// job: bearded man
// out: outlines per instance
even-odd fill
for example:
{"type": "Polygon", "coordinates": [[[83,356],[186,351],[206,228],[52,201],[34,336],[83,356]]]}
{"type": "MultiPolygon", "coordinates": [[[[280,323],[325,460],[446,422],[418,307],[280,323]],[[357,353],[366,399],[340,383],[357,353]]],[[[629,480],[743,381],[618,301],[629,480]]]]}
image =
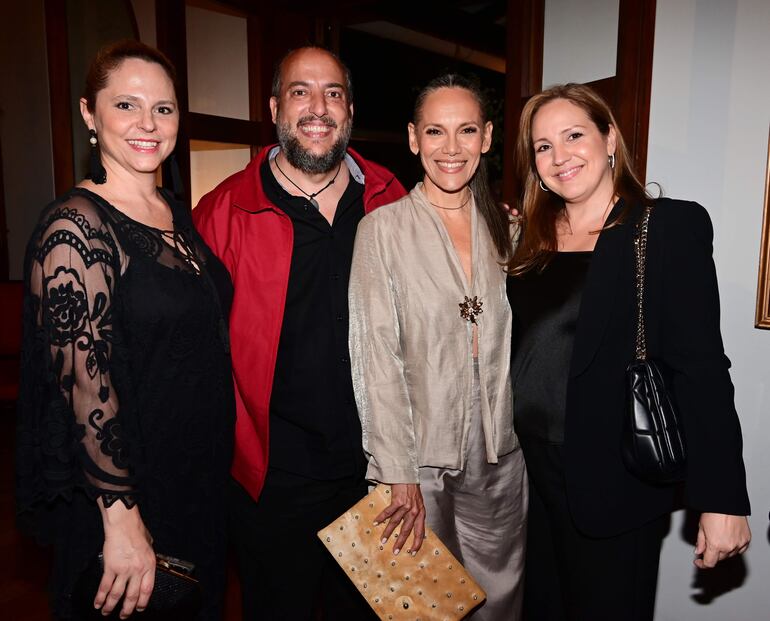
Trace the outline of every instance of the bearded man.
{"type": "Polygon", "coordinates": [[[366,494],[365,463],[349,365],[347,289],[356,228],[365,213],[402,197],[406,191],[387,169],[365,160],[348,147],[353,119],[352,90],[349,71],[332,53],[314,46],[291,51],[279,64],[274,79],[270,108],[280,144],[264,148],[243,171],[234,174],[202,199],[192,215],[205,241],[226,265],[235,285],[230,327],[237,406],[236,441],[230,494],[231,532],[239,562],[243,599],[243,619],[313,620],[321,609],[325,620],[367,619],[372,613],[314,534],[366,494]]]}

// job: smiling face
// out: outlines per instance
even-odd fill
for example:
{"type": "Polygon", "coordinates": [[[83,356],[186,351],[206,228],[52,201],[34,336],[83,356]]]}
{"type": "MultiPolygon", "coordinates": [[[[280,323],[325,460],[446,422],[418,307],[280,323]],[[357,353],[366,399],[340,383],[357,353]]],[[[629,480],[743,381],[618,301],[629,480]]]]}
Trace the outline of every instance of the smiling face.
{"type": "Polygon", "coordinates": [[[534,116],[532,122],[532,145],[535,155],[535,163],[539,176],[548,189],[562,197],[567,204],[582,205],[598,201],[605,205],[611,201],[614,193],[612,174],[607,158],[615,152],[615,128],[610,126],[607,135],[603,135],[584,110],[567,99],[556,99],[543,105],[534,116]]]}
{"type": "Polygon", "coordinates": [[[345,73],[339,62],[331,55],[323,50],[312,48],[305,48],[294,52],[285,59],[281,67],[279,96],[270,98],[271,112],[283,153],[292,166],[309,174],[318,174],[327,172],[336,166],[344,156],[352,129],[353,107],[348,98],[345,73]]]}
{"type": "Polygon", "coordinates": [[[159,64],[136,58],[126,58],[110,75],[104,88],[97,93],[93,111],[89,112],[86,99],[80,101],[81,113],[89,129],[96,129],[102,161],[108,173],[125,171],[131,174],[155,174],[159,166],[174,149],[178,131],[179,115],[173,84],[167,73],[159,64]]]}
{"type": "Polygon", "coordinates": [[[454,194],[466,187],[476,171],[482,153],[486,153],[491,146],[492,122],[484,122],[479,102],[470,91],[459,87],[446,87],[438,89],[427,95],[420,110],[416,124],[409,123],[409,141],[412,152],[419,155],[425,172],[424,183],[428,196],[439,200],[440,193],[454,194]]]}

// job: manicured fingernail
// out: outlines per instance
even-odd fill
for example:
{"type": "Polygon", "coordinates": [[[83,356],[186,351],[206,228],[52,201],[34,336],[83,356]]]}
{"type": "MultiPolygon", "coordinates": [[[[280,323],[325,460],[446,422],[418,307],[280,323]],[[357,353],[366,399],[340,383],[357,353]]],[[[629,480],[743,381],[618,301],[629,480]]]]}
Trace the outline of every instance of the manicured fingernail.
{"type": "Polygon", "coordinates": [[[376,526],[378,526],[379,522],[375,520],[374,522],[373,520],[373,525],[376,526]]]}
{"type": "Polygon", "coordinates": [[[411,555],[412,557],[416,556],[417,552],[418,551],[411,551],[411,555]]]}
{"type": "Polygon", "coordinates": [[[381,544],[383,544],[387,543],[387,538],[384,538],[384,536],[381,540],[381,544]]]}
{"type": "Polygon", "coordinates": [[[394,555],[398,555],[400,551],[400,549],[395,549],[394,551],[394,555]]]}

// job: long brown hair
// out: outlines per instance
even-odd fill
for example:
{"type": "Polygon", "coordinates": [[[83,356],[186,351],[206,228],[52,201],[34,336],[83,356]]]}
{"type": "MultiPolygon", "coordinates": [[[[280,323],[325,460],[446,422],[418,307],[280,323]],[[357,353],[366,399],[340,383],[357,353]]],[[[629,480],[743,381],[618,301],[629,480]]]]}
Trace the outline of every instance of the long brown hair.
{"type": "MultiPolygon", "coordinates": [[[[489,184],[486,160],[483,153],[480,158],[478,167],[470,181],[469,187],[474,197],[476,205],[486,225],[501,262],[507,262],[511,260],[511,245],[509,231],[509,220],[508,213],[494,200],[489,184]]],[[[459,88],[465,90],[471,94],[478,104],[481,115],[482,127],[489,120],[488,116],[487,103],[479,84],[475,81],[459,74],[447,73],[431,80],[418,94],[415,102],[413,114],[413,121],[416,126],[421,117],[423,107],[428,96],[439,89],[446,88],[459,88]]]]}
{"type": "Polygon", "coordinates": [[[520,190],[518,205],[522,218],[523,231],[518,245],[507,267],[509,274],[520,275],[532,269],[544,267],[557,249],[556,222],[564,212],[565,204],[562,198],[554,192],[543,192],[539,186],[540,178],[537,172],[532,137],[532,125],[535,115],[545,104],[558,99],[564,99],[583,109],[603,136],[608,137],[610,127],[614,127],[616,139],[615,164],[612,174],[614,195],[624,199],[624,209],[614,221],[606,224],[605,229],[625,221],[633,205],[648,204],[652,199],[632,169],[629,153],[616,121],[607,103],[591,88],[582,84],[568,83],[553,86],[533,96],[525,105],[520,118],[519,131],[515,149],[515,174],[517,186],[520,190]]]}

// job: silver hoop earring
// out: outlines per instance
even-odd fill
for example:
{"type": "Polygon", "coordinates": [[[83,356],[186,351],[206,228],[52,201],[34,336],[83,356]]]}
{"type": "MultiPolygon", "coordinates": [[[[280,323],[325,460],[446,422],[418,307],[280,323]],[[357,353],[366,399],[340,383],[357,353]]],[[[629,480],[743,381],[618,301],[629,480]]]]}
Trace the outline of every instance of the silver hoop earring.
{"type": "Polygon", "coordinates": [[[541,189],[545,192],[549,192],[548,188],[545,186],[541,178],[539,181],[539,185],[541,189]]]}
{"type": "Polygon", "coordinates": [[[608,157],[610,168],[614,170],[615,166],[615,154],[612,154],[608,156],[608,157]]]}

